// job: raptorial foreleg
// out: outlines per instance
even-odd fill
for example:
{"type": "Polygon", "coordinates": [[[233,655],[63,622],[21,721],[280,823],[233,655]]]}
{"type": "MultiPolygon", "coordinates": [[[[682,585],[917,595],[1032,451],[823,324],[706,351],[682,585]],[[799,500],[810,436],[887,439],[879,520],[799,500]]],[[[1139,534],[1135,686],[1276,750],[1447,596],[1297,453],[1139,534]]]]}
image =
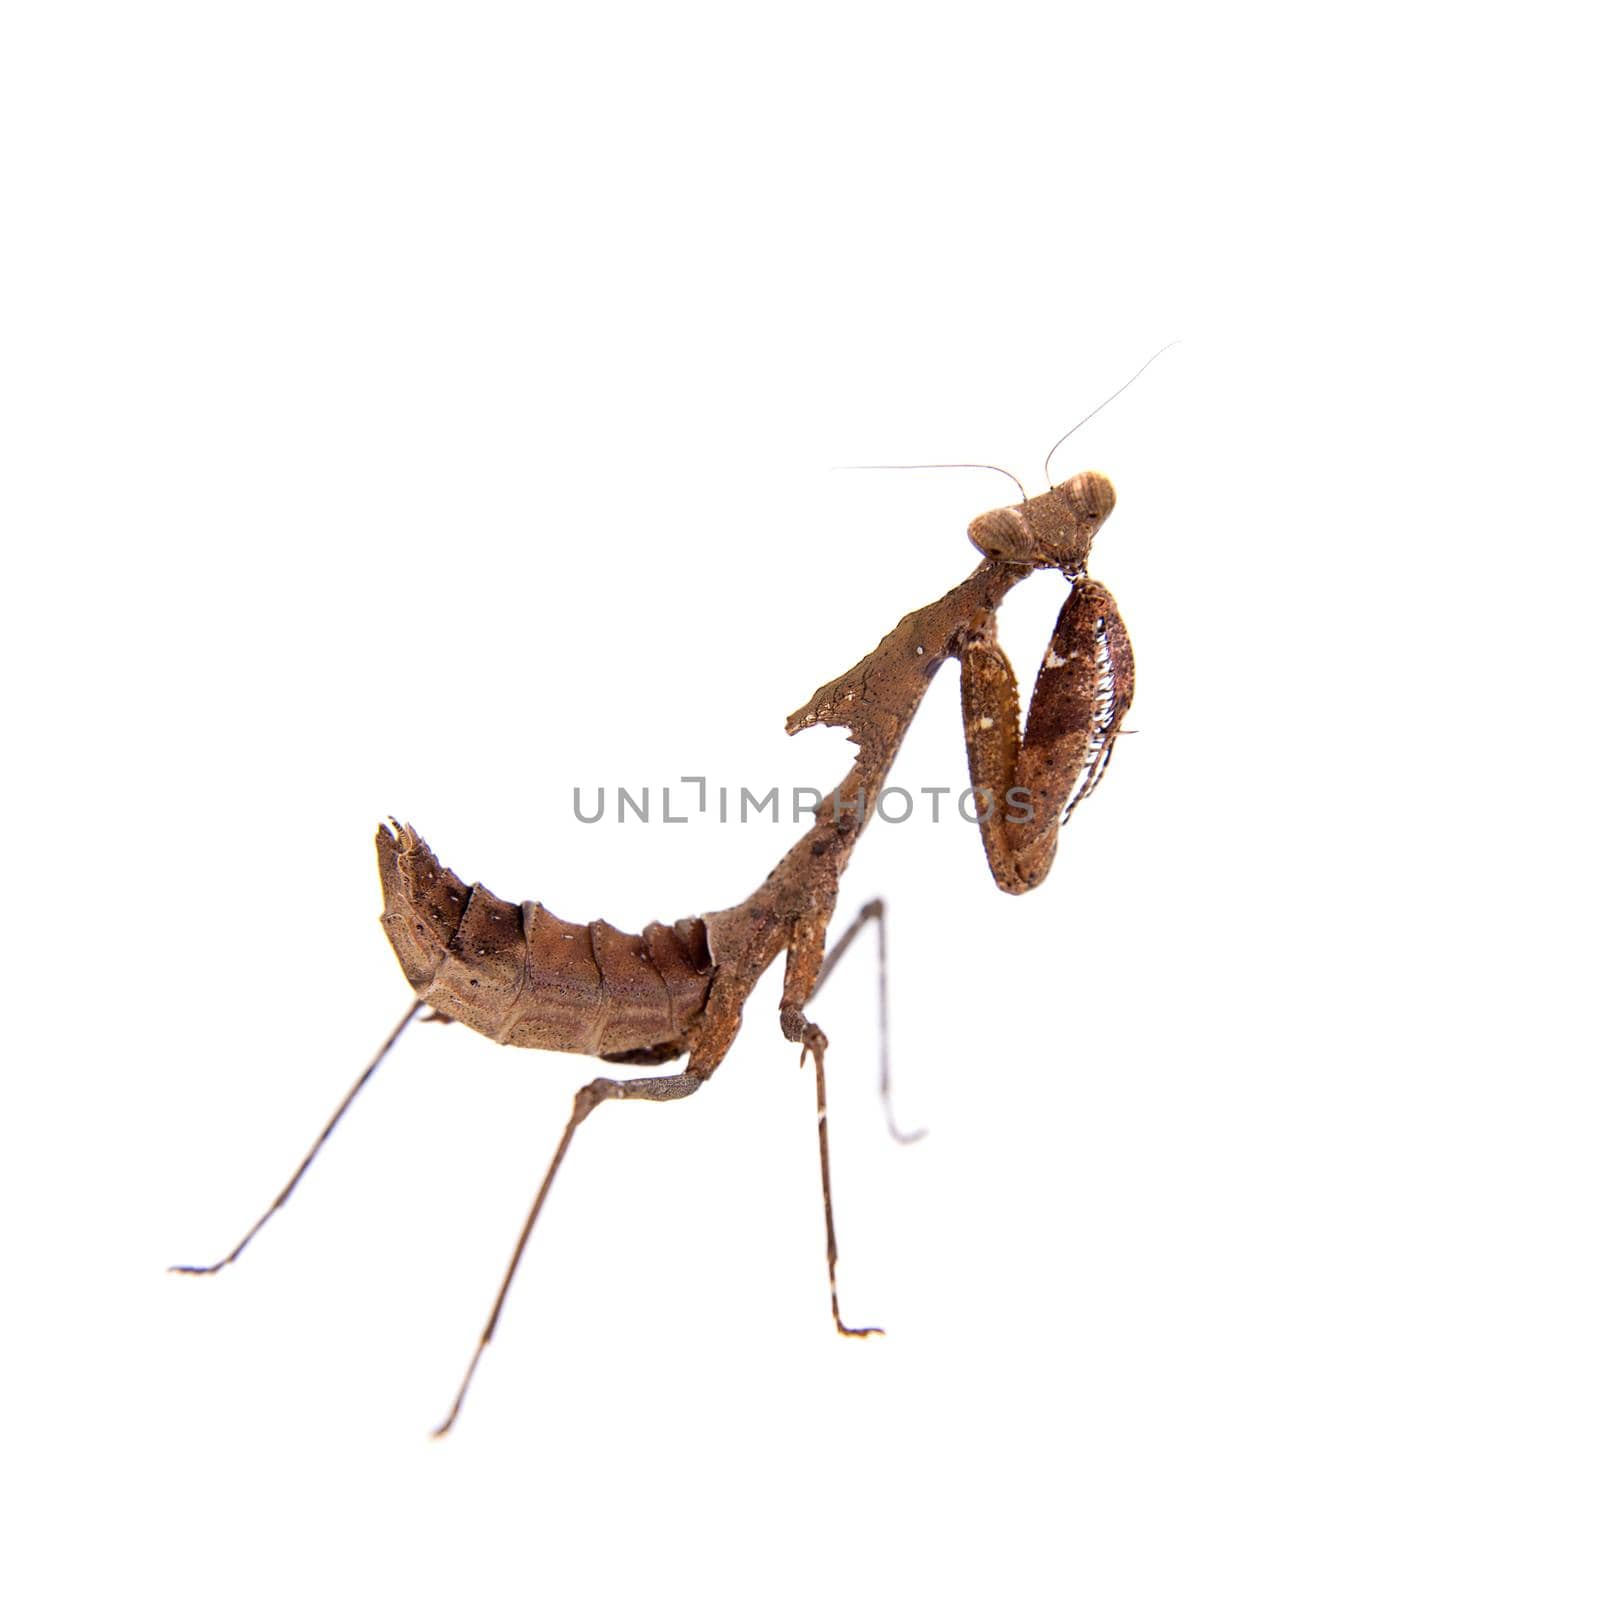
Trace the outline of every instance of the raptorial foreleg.
{"type": "Polygon", "coordinates": [[[1105,771],[1134,691],[1134,662],[1128,635],[1109,590],[1092,580],[1080,578],[1060,613],[1032,693],[1026,726],[1019,737],[1019,702],[1016,675],[995,637],[993,613],[981,618],[962,646],[962,705],[972,784],[976,793],[981,834],[994,880],[1005,892],[1023,894],[1044,880],[1053,862],[1061,824],[1098,784],[1105,771]]]}

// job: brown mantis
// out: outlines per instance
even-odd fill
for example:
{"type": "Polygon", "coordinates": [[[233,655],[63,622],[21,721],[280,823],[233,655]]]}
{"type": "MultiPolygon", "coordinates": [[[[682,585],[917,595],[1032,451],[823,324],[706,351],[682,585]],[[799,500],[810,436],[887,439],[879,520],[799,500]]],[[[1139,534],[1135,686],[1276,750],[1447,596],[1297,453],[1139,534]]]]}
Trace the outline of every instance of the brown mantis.
{"type": "MultiPolygon", "coordinates": [[[[849,772],[815,810],[815,821],[752,894],[730,908],[627,934],[601,920],[582,925],[562,921],[537,902],[510,903],[448,871],[409,825],[380,826],[376,840],[384,903],[382,924],[417,998],[331,1117],[284,1189],[227,1256],[208,1266],[179,1266],[175,1272],[210,1274],[231,1263],[283,1203],[403,1030],[424,1006],[505,1044],[595,1056],[615,1065],[660,1065],[687,1054],[684,1070],[662,1075],[596,1078],[578,1091],[453,1404],[436,1434],[449,1431],[492,1336],[534,1225],[579,1126],[606,1100],[678,1100],[698,1091],[729,1053],[756,982],[780,955],[786,959],[778,1025],[815,1066],[819,1151],[832,1315],[839,1334],[861,1337],[882,1330],[845,1324],[839,1310],[828,1147],[824,1035],[805,1011],[835,963],[867,922],[877,922],[882,957],[883,903],[867,904],[829,953],[825,946],[840,879],[931,679],[946,660],[959,659],[965,736],[983,846],[996,884],[1013,895],[1035,888],[1050,871],[1062,823],[1103,778],[1134,689],[1133,652],[1111,593],[1085,574],[1091,543],[1116,500],[1108,478],[1085,471],[1039,495],[977,517],[967,531],[983,557],[972,575],[940,599],[906,616],[865,658],[815,693],[786,723],[789,734],[820,724],[845,728],[859,752],[849,772]],[[1009,590],[1039,570],[1061,573],[1071,583],[1033,689],[1025,726],[1021,724],[1016,675],[995,637],[996,611],[1009,590]]],[[[887,1057],[879,1086],[888,1105],[887,1057]]]]}

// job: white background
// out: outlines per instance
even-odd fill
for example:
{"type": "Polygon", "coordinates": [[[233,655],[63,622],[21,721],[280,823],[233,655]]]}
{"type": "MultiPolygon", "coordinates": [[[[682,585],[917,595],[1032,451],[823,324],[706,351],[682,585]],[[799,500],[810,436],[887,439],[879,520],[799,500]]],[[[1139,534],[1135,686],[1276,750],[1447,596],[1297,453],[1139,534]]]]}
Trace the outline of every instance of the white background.
{"type": "MultiPolygon", "coordinates": [[[[533,1594],[1592,1595],[1600,1582],[1592,820],[1595,382],[1590,86],[1557,7],[1136,8],[367,6],[18,6],[2,39],[6,658],[5,1587],[14,1594],[533,1594]],[[890,1331],[864,1347],[829,1327],[810,1096],[765,984],[715,1085],[686,1104],[607,1108],[580,1136],[456,1435],[431,1443],[585,1063],[424,1028],[390,1060],[290,1206],[220,1279],[168,1278],[166,1264],[220,1254],[269,1198],[408,997],[378,925],[372,827],[395,811],[470,881],[628,928],[732,903],[757,884],[796,829],[578,825],[572,783],[832,783],[848,762],[840,732],[783,737],[784,715],[970,568],[966,520],[1015,496],[993,473],[831,474],[857,461],[995,461],[1039,489],[1046,446],[1170,338],[1183,341],[1060,452],[1054,475],[1094,465],[1120,488],[1093,567],[1119,596],[1139,657],[1136,730],[1033,896],[1001,897],[965,824],[874,826],[844,880],[841,906],[890,901],[895,1063],[921,1146],[891,1147],[875,1109],[872,961],[854,958],[826,994],[845,1311],[890,1331]]],[[[895,774],[906,788],[965,781],[953,675],[932,691],[895,774]]],[[[1062,588],[1040,576],[1007,603],[1004,637],[1031,674],[1062,588]]]]}

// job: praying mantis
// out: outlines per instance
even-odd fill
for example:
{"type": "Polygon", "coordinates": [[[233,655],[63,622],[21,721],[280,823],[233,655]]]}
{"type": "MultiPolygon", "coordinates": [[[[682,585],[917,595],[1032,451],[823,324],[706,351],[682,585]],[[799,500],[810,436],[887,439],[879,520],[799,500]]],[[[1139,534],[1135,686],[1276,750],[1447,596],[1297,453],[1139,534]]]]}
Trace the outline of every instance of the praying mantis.
{"type": "MultiPolygon", "coordinates": [[[[382,925],[416,998],[340,1104],[283,1190],[227,1256],[208,1265],[174,1267],[178,1273],[212,1275],[235,1260],[290,1194],[403,1031],[425,1007],[436,1020],[459,1022],[503,1044],[597,1057],[613,1066],[660,1066],[687,1056],[681,1071],[595,1078],[581,1088],[529,1210],[479,1341],[437,1436],[450,1431],[498,1323],[531,1233],[581,1124],[609,1101],[673,1102],[699,1092],[735,1043],[749,994],[772,963],[785,958],[778,1027],[815,1068],[818,1141],[832,1316],[838,1333],[859,1339],[882,1330],[846,1324],[840,1312],[828,1142],[824,1034],[806,1010],[838,960],[866,925],[877,923],[882,983],[883,903],[870,901],[828,950],[840,880],[931,680],[947,660],[959,661],[964,732],[981,840],[994,882],[1009,895],[1036,889],[1051,869],[1063,824],[1103,779],[1134,692],[1134,661],[1128,635],[1111,592],[1086,574],[1092,542],[1116,501],[1108,478],[1083,471],[1038,495],[976,517],[967,530],[982,559],[970,576],[941,598],[909,614],[853,667],[822,687],[786,721],[790,735],[815,726],[843,727],[858,751],[849,772],[815,808],[813,823],[756,890],[736,905],[628,934],[604,922],[568,923],[535,901],[509,902],[445,869],[417,831],[399,822],[378,828],[376,843],[383,898],[382,925]],[[1017,676],[996,637],[996,612],[1010,589],[1039,572],[1059,573],[1070,583],[1022,721],[1017,676]]],[[[886,1056],[879,1089],[890,1104],[886,1056]]]]}

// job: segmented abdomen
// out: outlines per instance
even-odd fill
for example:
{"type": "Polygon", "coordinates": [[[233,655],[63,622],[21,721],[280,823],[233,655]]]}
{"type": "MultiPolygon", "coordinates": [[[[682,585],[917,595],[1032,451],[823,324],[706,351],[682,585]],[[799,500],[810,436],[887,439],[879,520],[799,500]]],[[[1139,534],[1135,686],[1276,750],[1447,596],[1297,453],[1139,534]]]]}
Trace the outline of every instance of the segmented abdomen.
{"type": "Polygon", "coordinates": [[[584,925],[562,921],[537,902],[508,903],[478,884],[470,887],[439,862],[424,841],[407,824],[379,828],[376,839],[384,901],[381,923],[418,998],[440,1012],[508,1045],[607,1056],[677,1044],[703,1007],[712,972],[703,923],[691,917],[669,927],[653,922],[640,934],[625,934],[601,920],[584,925]]]}

